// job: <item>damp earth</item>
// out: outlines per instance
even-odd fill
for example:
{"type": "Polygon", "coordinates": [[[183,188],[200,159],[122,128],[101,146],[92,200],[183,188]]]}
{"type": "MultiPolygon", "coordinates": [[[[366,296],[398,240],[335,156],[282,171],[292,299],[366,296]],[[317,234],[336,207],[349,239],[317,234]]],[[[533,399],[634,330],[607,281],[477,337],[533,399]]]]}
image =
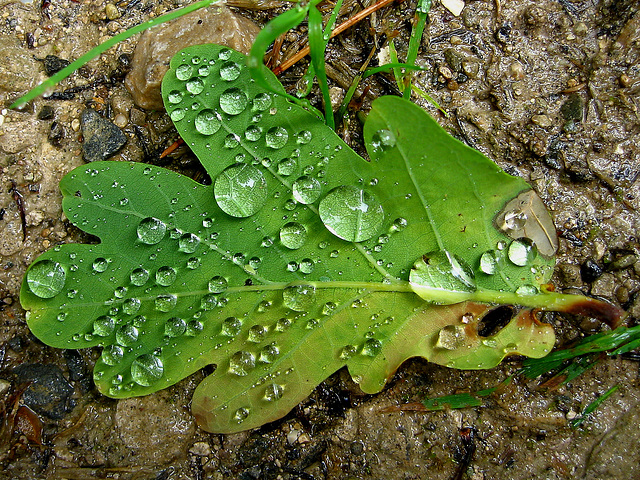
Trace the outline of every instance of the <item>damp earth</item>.
{"type": "MultiPolygon", "coordinates": [[[[388,407],[410,406],[427,397],[491,388],[517,369],[517,362],[508,362],[490,371],[457,371],[413,359],[403,365],[380,395],[364,395],[344,370],[333,375],[285,418],[255,430],[231,435],[212,435],[198,429],[188,407],[195,388],[208,372],[199,372],[163,391],[149,396],[116,401],[100,395],[93,386],[91,372],[96,360],[116,364],[123,353],[117,348],[63,351],[44,346],[29,333],[17,296],[26,267],[43,251],[60,244],[95,240],[71,226],[62,213],[58,182],[64,174],[83,163],[83,142],[92,136],[81,118],[88,107],[117,127],[127,138],[110,159],[151,163],[172,169],[204,183],[211,181],[184,145],[162,160],[157,154],[178,138],[167,114],[138,96],[156,97],[142,85],[126,88],[124,78],[130,68],[138,36],[122,43],[61,84],[55,91],[81,86],[60,99],[38,99],[18,111],[7,110],[8,104],[46,75],[45,69],[75,58],[120,31],[189,2],[179,1],[112,3],[39,2],[0,0],[0,240],[0,393],[4,404],[0,442],[0,478],[272,478],[453,479],[466,453],[460,428],[472,428],[476,451],[461,478],[490,479],[636,478],[640,473],[636,452],[640,437],[636,427],[640,397],[638,359],[608,358],[570,383],[547,391],[520,379],[478,408],[437,412],[393,411],[388,407]],[[568,424],[583,408],[614,385],[621,386],[578,430],[568,424]]],[[[634,320],[640,312],[638,245],[638,98],[640,91],[640,18],[633,0],[511,2],[469,1],[456,17],[439,2],[432,8],[417,63],[426,68],[414,77],[416,85],[450,113],[446,118],[420,96],[413,97],[456,137],[486,154],[507,171],[526,179],[550,209],[559,235],[559,256],[554,280],[555,288],[602,297],[628,310],[634,320]]],[[[333,95],[340,99],[374,44],[394,35],[399,54],[406,52],[415,3],[406,2],[386,8],[329,43],[327,68],[333,95]]],[[[378,201],[356,186],[321,192],[314,176],[292,177],[294,201],[310,205],[320,198],[319,215],[334,235],[358,242],[372,238],[384,213],[378,201]],[[342,222],[346,209],[368,212],[363,222],[342,222]]],[[[265,196],[260,169],[238,162],[215,179],[218,205],[229,215],[243,219],[261,207],[265,196]],[[251,185],[251,194],[239,199],[235,193],[242,185],[251,185]]],[[[357,150],[363,152],[359,119],[376,96],[397,93],[392,79],[373,77],[362,84],[356,95],[360,102],[340,133],[357,150]]],[[[258,26],[285,9],[279,2],[234,1],[228,17],[251,39],[258,26]]],[[[65,270],[53,261],[42,261],[26,280],[33,292],[44,298],[58,296],[65,283],[65,270]]],[[[95,319],[94,335],[116,335],[122,345],[135,342],[146,319],[136,315],[138,305],[132,297],[124,307],[136,320],[122,328],[108,314],[95,319]]],[[[560,346],[607,328],[586,318],[549,313],[560,346]]],[[[228,146],[262,137],[274,152],[288,142],[309,143],[311,134],[274,127],[265,131],[247,130],[243,138],[227,137],[228,146]]],[[[231,355],[230,370],[241,377],[258,362],[268,362],[279,355],[278,344],[269,344],[256,354],[242,350],[231,355]]],[[[162,365],[152,353],[139,356],[132,365],[132,378],[140,385],[151,384],[162,376],[162,365]]],[[[265,248],[278,241],[293,251],[309,240],[304,225],[293,221],[284,225],[277,238],[264,237],[265,248]]],[[[141,219],[136,232],[142,244],[155,245],[174,233],[153,216],[141,219]]],[[[140,268],[130,272],[133,287],[176,282],[172,266],[150,272],[140,268]]],[[[313,286],[295,285],[284,291],[284,300],[294,312],[314,302],[313,286]]],[[[178,248],[188,256],[187,268],[198,269],[199,235],[178,233],[178,248]]],[[[245,109],[250,99],[231,87],[221,98],[221,109],[230,116],[245,109]]],[[[227,287],[225,278],[212,276],[202,308],[213,308],[227,287]]],[[[221,129],[215,113],[204,110],[195,121],[196,130],[205,137],[221,129]]],[[[166,326],[166,336],[190,335],[202,327],[174,316],[166,326]]],[[[185,66],[186,90],[201,93],[207,71],[185,66]]],[[[296,90],[307,60],[280,76],[286,89],[296,90]]],[[[287,34],[281,52],[298,51],[306,35],[302,30],[287,34]]],[[[278,174],[288,178],[298,171],[295,156],[272,165],[278,174]]],[[[506,253],[512,261],[527,262],[528,245],[512,243],[506,253]]],[[[489,275],[505,253],[495,250],[483,256],[481,269],[489,275]]],[[[271,98],[267,95],[251,99],[256,114],[269,114],[271,98]]],[[[397,141],[390,132],[379,131],[373,148],[386,149],[397,141]]],[[[224,320],[223,333],[236,336],[242,321],[232,316],[224,320]]],[[[265,385],[265,399],[277,402],[283,387],[276,382],[265,385]]],[[[519,231],[520,218],[507,214],[499,220],[506,230],[519,231]]],[[[219,72],[224,81],[238,78],[237,64],[230,62],[219,72]]],[[[176,298],[157,297],[155,309],[170,312],[176,298]]],[[[97,257],[90,268],[99,273],[108,271],[110,258],[97,257]]],[[[360,3],[345,1],[341,20],[360,10],[360,3]]],[[[305,259],[289,267],[309,274],[314,263],[305,259]]],[[[439,338],[445,345],[456,341],[456,331],[447,331],[439,338]]],[[[380,346],[370,338],[363,351],[374,356],[380,346]]],[[[259,259],[233,258],[239,262],[258,269],[259,259]]],[[[187,113],[177,107],[168,113],[175,122],[187,113]]],[[[341,352],[345,359],[355,354],[357,347],[348,344],[341,352]]],[[[239,421],[252,413],[242,407],[233,413],[239,421]]],[[[257,324],[249,334],[258,341],[264,333],[257,324]]],[[[175,91],[168,102],[179,105],[181,92],[175,91]]],[[[310,101],[319,104],[320,92],[313,88],[310,101]]],[[[285,318],[275,329],[288,329],[285,318]]],[[[385,48],[375,56],[384,63],[385,48]]]]}

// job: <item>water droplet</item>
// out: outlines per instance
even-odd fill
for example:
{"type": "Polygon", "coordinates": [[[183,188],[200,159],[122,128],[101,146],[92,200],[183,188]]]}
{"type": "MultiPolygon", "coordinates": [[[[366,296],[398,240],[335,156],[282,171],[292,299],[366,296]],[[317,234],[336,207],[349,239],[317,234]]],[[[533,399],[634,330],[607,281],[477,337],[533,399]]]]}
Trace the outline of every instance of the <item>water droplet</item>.
{"type": "Polygon", "coordinates": [[[66,273],[62,265],[51,260],[42,260],[32,265],[26,274],[28,286],[33,294],[41,298],[53,298],[63,290],[66,278],[66,273]]]}
{"type": "Polygon", "coordinates": [[[171,111],[169,115],[172,121],[177,122],[181,121],[186,116],[187,110],[183,108],[175,108],[175,109],[171,111]]]}
{"type": "Polygon", "coordinates": [[[400,217],[396,219],[395,219],[392,226],[393,230],[397,232],[403,231],[407,226],[408,224],[407,220],[404,218],[400,217]]]}
{"type": "Polygon", "coordinates": [[[218,294],[222,293],[226,290],[228,286],[228,282],[224,277],[220,276],[215,276],[211,278],[208,284],[208,290],[212,293],[218,294]]]}
{"type": "Polygon", "coordinates": [[[177,302],[177,297],[174,295],[158,295],[155,300],[155,309],[162,312],[168,312],[172,310],[176,306],[177,302]]]}
{"type": "Polygon", "coordinates": [[[139,239],[146,244],[151,245],[159,243],[165,236],[167,228],[165,224],[159,219],[152,217],[147,217],[141,221],[137,228],[137,234],[139,239]]]}
{"type": "Polygon", "coordinates": [[[298,270],[299,266],[298,262],[294,261],[291,261],[287,263],[287,271],[291,272],[295,272],[298,270]]]}
{"type": "Polygon", "coordinates": [[[516,289],[515,293],[518,295],[537,295],[539,292],[537,287],[533,285],[529,284],[524,284],[526,285],[522,285],[516,289]]]}
{"type": "Polygon", "coordinates": [[[327,302],[323,305],[322,314],[325,315],[330,315],[334,313],[337,307],[337,304],[333,302],[327,302]]]}
{"type": "Polygon", "coordinates": [[[188,269],[194,270],[200,267],[202,262],[200,258],[198,257],[190,257],[187,261],[186,265],[188,269]]]}
{"type": "Polygon", "coordinates": [[[176,72],[176,77],[180,80],[185,81],[192,77],[193,73],[193,66],[188,64],[182,64],[177,67],[176,72]]]}
{"type": "Polygon", "coordinates": [[[230,88],[222,93],[219,100],[221,109],[226,113],[230,115],[238,115],[248,106],[248,99],[246,94],[238,88],[230,88]]]}
{"type": "Polygon", "coordinates": [[[116,345],[109,345],[102,350],[101,359],[106,365],[113,366],[117,365],[122,359],[124,355],[124,351],[120,346],[116,345]]]}
{"type": "Polygon", "coordinates": [[[242,324],[240,320],[235,317],[228,317],[223,321],[221,330],[221,334],[225,336],[234,337],[240,332],[242,324]]]}
{"type": "Polygon", "coordinates": [[[293,183],[292,189],[294,198],[300,203],[305,204],[311,204],[317,200],[320,197],[322,189],[318,180],[312,177],[306,176],[302,176],[293,183]]]}
{"type": "Polygon", "coordinates": [[[185,333],[186,327],[186,322],[182,318],[176,317],[172,317],[166,321],[165,326],[164,332],[165,336],[170,337],[177,337],[185,333]]]}
{"type": "Polygon", "coordinates": [[[128,205],[129,201],[129,199],[127,198],[122,198],[119,202],[120,205],[124,207],[124,206],[128,205]]]}
{"type": "Polygon", "coordinates": [[[289,176],[296,172],[297,166],[297,162],[295,158],[285,158],[279,162],[277,168],[278,174],[285,176],[289,176]]]}
{"type": "Polygon", "coordinates": [[[134,326],[130,324],[122,324],[116,332],[116,342],[123,346],[130,346],[136,343],[139,335],[138,329],[134,326]]]}
{"type": "Polygon", "coordinates": [[[204,135],[211,135],[215,134],[219,130],[221,126],[221,122],[216,113],[210,109],[206,109],[199,112],[196,116],[194,120],[194,124],[196,131],[204,135]]]}
{"type": "Polygon", "coordinates": [[[376,356],[381,352],[382,348],[382,343],[378,340],[374,338],[368,338],[364,343],[362,350],[362,354],[368,356],[376,356]]]}
{"type": "Polygon", "coordinates": [[[283,246],[290,249],[297,249],[303,246],[307,239],[307,231],[303,224],[296,222],[289,222],[282,227],[280,231],[280,240],[283,246]]]}
{"type": "Polygon", "coordinates": [[[374,153],[380,153],[391,148],[395,146],[396,142],[396,137],[390,130],[382,129],[375,132],[372,137],[371,143],[374,153]]]}
{"type": "Polygon", "coordinates": [[[266,93],[259,93],[254,97],[253,102],[253,109],[256,111],[264,111],[270,108],[272,103],[272,99],[270,95],[266,93]]]}
{"type": "Polygon", "coordinates": [[[427,253],[416,261],[409,274],[409,279],[411,286],[416,293],[424,299],[439,304],[451,304],[466,300],[471,292],[475,292],[476,288],[475,277],[472,269],[464,260],[456,255],[444,250],[427,253]]]}
{"type": "Polygon", "coordinates": [[[265,236],[262,240],[261,245],[263,247],[268,248],[272,246],[274,242],[273,238],[269,236],[265,236]]]}
{"type": "Polygon", "coordinates": [[[485,346],[490,348],[494,348],[497,347],[498,344],[496,340],[487,338],[488,339],[483,339],[481,343],[485,346]]]}
{"type": "Polygon", "coordinates": [[[354,356],[357,352],[357,347],[354,345],[347,345],[342,348],[342,349],[340,353],[340,358],[345,360],[350,358],[354,356]]]}
{"type": "Polygon", "coordinates": [[[280,149],[285,146],[289,138],[289,133],[284,127],[278,126],[277,127],[273,127],[268,130],[265,135],[265,142],[268,147],[275,149],[280,149]]]}
{"type": "Polygon", "coordinates": [[[497,250],[490,250],[485,252],[481,255],[480,262],[480,270],[484,273],[488,275],[492,275],[496,273],[498,269],[498,260],[499,258],[497,250]]]}
{"type": "Polygon", "coordinates": [[[292,323],[291,319],[285,317],[281,317],[276,323],[275,330],[279,332],[283,332],[287,330],[290,327],[292,323]]]}
{"type": "Polygon", "coordinates": [[[115,328],[116,320],[113,316],[103,315],[96,319],[93,323],[93,332],[94,334],[102,337],[106,337],[112,334],[115,328]]]}
{"type": "Polygon", "coordinates": [[[384,214],[382,206],[375,196],[363,190],[353,186],[342,186],[332,189],[319,203],[319,215],[325,226],[331,233],[344,240],[355,242],[362,242],[376,235],[384,220],[384,214]]]}
{"type": "Polygon", "coordinates": [[[202,80],[198,77],[194,77],[187,81],[185,85],[187,90],[188,91],[194,95],[198,95],[202,92],[204,88],[204,84],[202,80]]]}
{"type": "Polygon", "coordinates": [[[464,344],[466,339],[465,327],[461,325],[447,325],[440,330],[438,334],[435,346],[438,348],[449,350],[455,350],[464,344]]]}
{"type": "Polygon", "coordinates": [[[305,258],[300,261],[299,268],[300,271],[305,274],[309,274],[313,272],[314,268],[314,261],[308,258],[305,258]]]}
{"type": "Polygon", "coordinates": [[[258,360],[263,363],[273,363],[276,359],[280,352],[278,347],[274,342],[263,347],[260,351],[259,358],[258,360]]]}
{"type": "Polygon", "coordinates": [[[253,142],[258,141],[261,137],[262,133],[262,129],[258,126],[254,125],[250,125],[245,131],[245,137],[248,141],[252,141],[253,142]]]}
{"type": "Polygon", "coordinates": [[[198,69],[198,75],[204,77],[208,76],[210,73],[211,69],[209,65],[201,65],[198,69]]]}
{"type": "Polygon", "coordinates": [[[240,140],[238,136],[234,134],[230,134],[225,137],[224,143],[224,147],[228,149],[232,149],[236,148],[239,144],[239,140],[240,140]]]}
{"type": "Polygon", "coordinates": [[[255,357],[252,353],[245,351],[239,351],[230,356],[229,367],[229,372],[236,375],[240,376],[244,376],[248,375],[251,370],[255,367],[255,357]]]}
{"type": "Polygon", "coordinates": [[[521,238],[511,242],[508,248],[507,254],[510,261],[518,266],[525,266],[534,260],[536,253],[536,251],[531,240],[527,238],[521,238]]]}
{"type": "Polygon", "coordinates": [[[242,407],[238,409],[237,409],[233,417],[235,419],[237,423],[241,423],[249,416],[250,412],[249,408],[242,407]]]}
{"type": "Polygon", "coordinates": [[[175,269],[171,267],[167,266],[163,266],[158,269],[155,276],[156,278],[156,283],[161,286],[168,286],[172,285],[175,281],[177,277],[177,273],[175,269]]]}
{"type": "Polygon", "coordinates": [[[185,233],[180,237],[179,242],[179,246],[178,250],[185,253],[194,253],[197,249],[200,243],[200,239],[197,235],[190,233],[185,233]]]}
{"type": "Polygon", "coordinates": [[[131,283],[136,286],[143,286],[148,280],[150,276],[149,272],[142,268],[135,268],[130,275],[131,283]]]}
{"type": "Polygon", "coordinates": [[[215,180],[214,187],[214,193],[216,201],[221,209],[226,213],[235,217],[247,217],[252,215],[259,211],[266,203],[268,191],[267,187],[267,183],[261,171],[252,165],[244,164],[235,164],[222,171],[215,180]]]}
{"type": "Polygon", "coordinates": [[[201,332],[202,332],[204,327],[203,323],[196,319],[194,319],[189,322],[188,321],[187,327],[185,333],[185,335],[191,336],[195,336],[201,332]]]}
{"type": "Polygon", "coordinates": [[[203,310],[208,311],[212,310],[216,307],[218,306],[218,300],[216,295],[212,294],[207,294],[202,297],[200,306],[203,310]]]}
{"type": "Polygon", "coordinates": [[[275,383],[272,383],[266,386],[264,395],[264,399],[269,402],[279,400],[283,395],[284,390],[283,386],[275,383]]]}
{"type": "Polygon", "coordinates": [[[67,315],[66,313],[62,312],[58,314],[56,318],[58,321],[62,322],[66,319],[67,315]]]}
{"type": "Polygon", "coordinates": [[[241,67],[235,62],[231,61],[227,61],[221,65],[220,70],[220,76],[223,80],[228,81],[232,81],[236,80],[239,76],[241,72],[241,67]]]}
{"type": "Polygon", "coordinates": [[[283,306],[292,310],[301,312],[308,311],[313,306],[316,297],[315,292],[315,288],[311,285],[293,285],[286,287],[283,291],[283,306]]]}
{"type": "Polygon", "coordinates": [[[150,386],[152,385],[162,378],[164,369],[163,363],[157,356],[150,354],[143,354],[136,358],[131,365],[131,377],[136,383],[142,386],[150,386]]]}
{"type": "Polygon", "coordinates": [[[523,229],[527,221],[527,214],[523,211],[517,210],[507,211],[504,215],[503,222],[501,229],[507,232],[519,230],[523,229]]]}
{"type": "Polygon", "coordinates": [[[141,303],[140,299],[134,297],[127,299],[123,302],[122,309],[123,313],[127,315],[134,315],[138,312],[141,307],[141,303]]]}
{"type": "Polygon", "coordinates": [[[168,101],[173,104],[176,104],[181,102],[183,98],[183,94],[181,91],[177,90],[172,90],[168,95],[168,101]]]}
{"type": "Polygon", "coordinates": [[[248,336],[248,341],[256,343],[259,343],[263,341],[267,333],[267,329],[262,325],[257,324],[253,326],[249,329],[248,336]]]}
{"type": "Polygon", "coordinates": [[[296,142],[299,144],[303,144],[301,145],[308,144],[312,139],[312,134],[309,130],[304,130],[299,132],[296,136],[296,142]]]}

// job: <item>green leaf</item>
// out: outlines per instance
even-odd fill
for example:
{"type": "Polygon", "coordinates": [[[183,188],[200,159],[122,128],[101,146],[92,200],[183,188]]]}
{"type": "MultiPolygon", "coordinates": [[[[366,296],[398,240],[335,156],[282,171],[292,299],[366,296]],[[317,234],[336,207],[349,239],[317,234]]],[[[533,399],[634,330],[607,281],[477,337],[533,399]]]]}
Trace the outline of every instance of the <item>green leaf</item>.
{"type": "Polygon", "coordinates": [[[522,310],[502,330],[483,338],[477,328],[492,306],[468,301],[446,306],[456,294],[498,303],[504,300],[536,307],[590,312],[597,307],[616,321],[621,311],[589,299],[537,292],[552,273],[555,238],[548,214],[525,181],[507,175],[482,155],[448,136],[423,110],[397,97],[376,100],[364,130],[371,161],[362,160],[316,117],[271,91],[283,89],[272,74],[264,72],[269,91],[250,78],[243,55],[223,47],[203,44],[177,53],[162,84],[167,112],[214,182],[206,187],[171,171],[141,164],[98,162],[72,170],[61,182],[64,210],[71,223],[101,239],[99,245],[64,245],[42,254],[26,273],[20,297],[33,333],[49,345],[64,348],[104,347],[93,373],[98,389],[115,399],[148,394],[168,386],[209,364],[217,369],[197,387],[191,407],[203,429],[216,432],[232,432],[253,428],[283,416],[332,373],[346,365],[365,393],[377,393],[402,362],[413,355],[456,368],[491,368],[509,353],[540,357],[550,350],[554,341],[552,326],[538,322],[531,310],[522,310]],[[456,268],[425,275],[429,258],[455,259],[456,268]],[[462,290],[451,280],[461,267],[468,285],[462,290]],[[411,272],[416,263],[424,262],[419,275],[411,272]]]}

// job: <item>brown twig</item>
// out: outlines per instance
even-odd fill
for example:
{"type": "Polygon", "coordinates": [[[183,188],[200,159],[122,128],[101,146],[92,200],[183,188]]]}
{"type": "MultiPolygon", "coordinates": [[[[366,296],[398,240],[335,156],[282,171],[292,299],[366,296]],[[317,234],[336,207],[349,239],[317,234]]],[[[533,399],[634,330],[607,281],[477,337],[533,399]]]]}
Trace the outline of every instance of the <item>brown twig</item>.
{"type": "MultiPolygon", "coordinates": [[[[379,1],[361,11],[341,24],[332,31],[329,38],[333,38],[352,26],[359,22],[374,12],[394,2],[396,0],[379,0],[379,1]]],[[[285,71],[304,57],[309,54],[310,50],[309,46],[307,46],[300,50],[293,56],[285,61],[280,65],[273,68],[273,73],[277,75],[285,71]]]]}
{"type": "Polygon", "coordinates": [[[184,141],[182,138],[178,138],[173,144],[168,147],[160,154],[160,158],[163,158],[174,152],[176,149],[184,143],[184,141]]]}

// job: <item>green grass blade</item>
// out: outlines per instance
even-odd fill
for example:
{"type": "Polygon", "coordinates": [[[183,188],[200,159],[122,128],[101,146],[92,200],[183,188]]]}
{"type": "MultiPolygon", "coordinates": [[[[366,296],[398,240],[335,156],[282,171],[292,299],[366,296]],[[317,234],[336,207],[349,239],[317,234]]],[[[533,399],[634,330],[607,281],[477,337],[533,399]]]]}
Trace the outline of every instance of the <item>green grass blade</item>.
{"type": "Polygon", "coordinates": [[[324,33],[322,29],[322,17],[320,12],[315,5],[311,5],[309,12],[309,42],[312,65],[313,65],[324,100],[325,116],[325,122],[330,128],[335,129],[335,124],[329,92],[325,66],[324,54],[327,43],[324,38],[324,33]]]}
{"type": "Polygon", "coordinates": [[[15,101],[9,108],[15,108],[23,105],[29,101],[44,93],[48,89],[53,87],[90,61],[118,43],[157,25],[170,21],[197,10],[201,8],[207,7],[221,0],[202,0],[200,1],[168,13],[159,17],[138,25],[118,34],[101,44],[92,49],[46,80],[15,101]]]}
{"type": "Polygon", "coordinates": [[[611,395],[619,389],[620,385],[615,385],[608,390],[587,406],[580,417],[577,417],[570,422],[570,426],[573,428],[580,426],[588,417],[592,413],[611,395]]]}
{"type": "MultiPolygon", "coordinates": [[[[414,28],[412,29],[407,56],[407,63],[413,65],[417,58],[418,51],[425,25],[426,25],[427,13],[419,8],[416,15],[417,17],[417,22],[414,28]]],[[[403,90],[403,98],[410,99],[411,91],[411,73],[406,73],[404,80],[405,87],[403,90]]],[[[430,0],[423,2],[428,4],[427,12],[430,7],[430,0]]]]}

